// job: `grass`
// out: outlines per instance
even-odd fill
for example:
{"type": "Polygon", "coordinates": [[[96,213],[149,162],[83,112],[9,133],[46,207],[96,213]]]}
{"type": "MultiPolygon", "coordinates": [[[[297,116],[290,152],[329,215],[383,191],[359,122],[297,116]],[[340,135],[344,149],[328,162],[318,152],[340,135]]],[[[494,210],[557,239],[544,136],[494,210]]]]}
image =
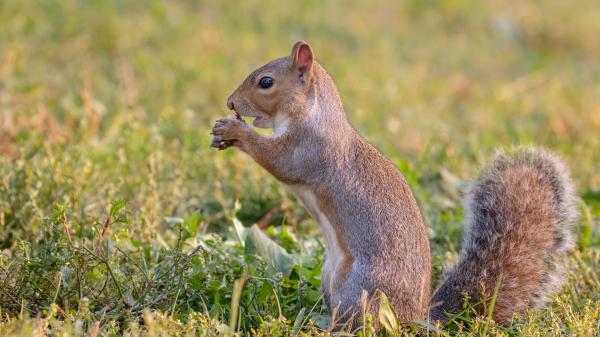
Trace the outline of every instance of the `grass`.
{"type": "MultiPolygon", "coordinates": [[[[413,188],[430,230],[435,277],[457,257],[464,218],[459,198],[466,183],[499,146],[539,144],[561,155],[571,168],[579,193],[583,217],[576,229],[579,247],[565,259],[568,283],[543,312],[518,315],[508,327],[497,326],[485,316],[475,316],[469,306],[448,325],[435,327],[423,321],[398,329],[391,315],[367,318],[367,322],[381,322],[390,337],[421,334],[461,336],[600,336],[600,169],[600,6],[596,0],[519,2],[451,0],[363,2],[307,1],[282,4],[277,1],[38,1],[0,0],[0,336],[218,335],[301,336],[327,335],[328,312],[322,306],[319,287],[324,250],[317,226],[295,199],[261,168],[236,150],[211,151],[209,130],[216,118],[226,115],[225,98],[253,68],[287,53],[297,38],[311,42],[317,58],[333,75],[354,126],[401,169],[413,188]]],[[[371,326],[356,334],[372,335],[371,326]]]]}

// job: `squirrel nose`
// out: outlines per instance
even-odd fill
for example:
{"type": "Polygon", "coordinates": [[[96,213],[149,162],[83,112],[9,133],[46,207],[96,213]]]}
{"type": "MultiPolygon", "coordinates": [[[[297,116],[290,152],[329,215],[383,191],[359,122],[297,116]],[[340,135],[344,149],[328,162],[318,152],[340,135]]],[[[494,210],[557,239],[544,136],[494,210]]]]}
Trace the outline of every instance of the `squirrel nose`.
{"type": "Polygon", "coordinates": [[[227,101],[227,106],[230,110],[234,110],[234,104],[232,96],[229,96],[228,100],[227,101]]]}

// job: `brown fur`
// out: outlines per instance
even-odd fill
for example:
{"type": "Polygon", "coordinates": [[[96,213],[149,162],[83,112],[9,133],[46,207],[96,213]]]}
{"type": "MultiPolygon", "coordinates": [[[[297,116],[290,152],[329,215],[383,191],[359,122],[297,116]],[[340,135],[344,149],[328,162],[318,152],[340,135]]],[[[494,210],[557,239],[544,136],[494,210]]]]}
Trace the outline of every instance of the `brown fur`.
{"type": "MultiPolygon", "coordinates": [[[[541,150],[521,148],[508,155],[499,154],[494,162],[472,186],[466,201],[466,207],[469,213],[469,226],[466,232],[460,259],[456,266],[446,272],[440,287],[434,296],[431,315],[435,320],[445,320],[448,314],[456,314],[462,310],[465,294],[474,302],[491,297],[498,281],[500,282],[493,317],[499,323],[509,323],[514,313],[527,308],[537,309],[543,306],[552,292],[557,290],[560,285],[560,269],[557,258],[572,246],[570,227],[577,217],[572,184],[561,162],[553,156],[541,150]]],[[[479,309],[482,313],[486,305],[480,305],[479,309]]]]}
{"type": "MultiPolygon", "coordinates": [[[[255,117],[254,126],[274,129],[271,136],[262,136],[242,121],[234,119],[220,119],[213,128],[214,146],[220,148],[231,143],[245,152],[291,190],[319,223],[327,244],[327,254],[322,277],[322,291],[330,311],[342,317],[340,323],[349,322],[356,323],[363,307],[362,294],[373,295],[379,290],[386,294],[397,313],[401,323],[426,318],[430,299],[431,260],[427,233],[417,204],[405,179],[395,166],[357,133],[348,121],[336,88],[328,74],[314,59],[309,45],[301,41],[294,45],[290,56],[275,60],[251,73],[228,99],[227,106],[243,116],[255,117]],[[258,85],[264,76],[273,77],[275,85],[265,90],[258,85]]],[[[502,282],[493,318],[503,322],[531,302],[540,303],[554,288],[553,255],[564,250],[559,241],[568,242],[569,234],[565,224],[574,219],[570,182],[562,176],[560,163],[534,151],[514,160],[501,156],[480,184],[475,184],[470,195],[470,228],[466,235],[460,262],[445,277],[445,282],[437,293],[431,314],[434,319],[444,320],[447,313],[456,313],[462,308],[463,292],[476,299],[490,295],[498,279],[502,282]]],[[[377,304],[366,309],[376,314],[377,304]]]]}

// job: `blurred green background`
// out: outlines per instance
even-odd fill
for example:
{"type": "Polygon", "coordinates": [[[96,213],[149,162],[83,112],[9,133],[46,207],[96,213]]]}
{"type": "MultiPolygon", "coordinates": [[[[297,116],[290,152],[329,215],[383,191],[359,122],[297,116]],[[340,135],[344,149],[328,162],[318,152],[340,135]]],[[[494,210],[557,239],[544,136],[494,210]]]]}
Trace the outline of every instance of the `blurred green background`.
{"type": "MultiPolygon", "coordinates": [[[[448,0],[442,1],[370,2],[307,1],[282,5],[278,2],[220,1],[1,1],[0,16],[2,156],[4,160],[22,159],[42,149],[69,149],[64,152],[51,151],[60,164],[74,153],[93,158],[88,171],[75,170],[77,175],[89,174],[75,202],[79,207],[120,196],[129,200],[149,197],[139,189],[148,178],[152,160],[171,175],[158,177],[182,185],[156,197],[169,199],[151,206],[159,217],[172,212],[174,207],[193,197],[206,199],[206,191],[214,191],[217,169],[240,176],[257,175],[261,178],[244,184],[223,181],[240,198],[249,196],[247,189],[262,189],[273,181],[253,163],[233,150],[218,154],[208,148],[210,127],[216,118],[227,114],[225,99],[250,71],[276,57],[287,55],[294,41],[303,38],[312,44],[318,60],[326,67],[336,81],[352,123],[365,137],[390,157],[399,157],[420,174],[443,167],[468,180],[496,147],[514,144],[533,144],[547,147],[563,155],[573,171],[580,191],[600,189],[598,162],[600,155],[600,17],[597,1],[548,1],[513,3],[448,0]],[[110,178],[123,181],[117,184],[98,184],[110,178]],[[172,175],[185,173],[184,182],[172,175]]],[[[56,201],[69,197],[67,191],[54,190],[56,201]]]]}
{"type": "MultiPolygon", "coordinates": [[[[187,219],[199,214],[203,219],[190,235],[198,241],[208,234],[230,241],[234,216],[247,226],[257,222],[286,250],[302,255],[312,253],[316,271],[322,260],[322,251],[309,244],[319,236],[316,225],[294,199],[259,166],[235,149],[219,152],[210,149],[210,129],[215,119],[227,115],[226,98],[252,70],[274,58],[287,55],[296,39],[310,42],[317,58],[335,80],[352,124],[404,172],[415,192],[429,226],[437,273],[459,248],[463,219],[460,201],[462,188],[498,147],[522,144],[545,146],[563,157],[572,171],[580,196],[584,217],[577,229],[580,248],[588,262],[578,271],[592,273],[589,283],[571,285],[589,290],[579,294],[576,310],[585,311],[584,300],[598,297],[598,264],[600,195],[600,2],[594,0],[498,1],[443,0],[379,1],[132,1],[36,1],[0,0],[0,251],[0,276],[12,277],[9,260],[22,262],[45,248],[48,228],[68,227],[81,246],[105,239],[129,247],[131,255],[167,251],[181,242],[181,234],[167,217],[187,219]],[[122,199],[127,206],[127,220],[117,223],[98,240],[112,203],[122,199]]],[[[52,303],[56,284],[30,278],[14,279],[9,292],[0,290],[0,308],[9,315],[18,314],[20,298],[27,298],[33,316],[52,303]],[[19,285],[38,282],[46,297],[30,298],[13,290],[19,285]]],[[[213,301],[229,304],[231,281],[240,276],[245,262],[230,274],[219,269],[204,273],[227,274],[225,297],[213,301]]],[[[115,261],[117,278],[127,275],[124,261],[115,261]]],[[[153,303],[161,310],[171,309],[172,296],[168,301],[153,303]]],[[[285,312],[284,316],[295,318],[304,303],[285,312]]],[[[248,318],[242,329],[260,325],[257,319],[248,318]]],[[[72,239],[62,236],[56,241],[65,245],[72,239]]],[[[68,258],[52,268],[61,271],[68,258]]],[[[242,257],[242,250],[226,253],[242,257]]],[[[102,299],[91,303],[101,309],[102,299]]],[[[62,246],[67,253],[77,249],[62,246]]]]}

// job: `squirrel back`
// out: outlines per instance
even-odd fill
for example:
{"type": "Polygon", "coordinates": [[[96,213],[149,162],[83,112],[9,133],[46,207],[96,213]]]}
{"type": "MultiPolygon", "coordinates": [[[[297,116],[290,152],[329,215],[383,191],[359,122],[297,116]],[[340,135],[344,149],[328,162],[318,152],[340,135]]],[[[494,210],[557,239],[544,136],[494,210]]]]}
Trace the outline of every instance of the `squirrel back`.
{"type": "MultiPolygon", "coordinates": [[[[457,314],[462,310],[466,295],[472,303],[491,298],[498,286],[493,316],[495,322],[508,323],[514,313],[526,309],[539,309],[548,301],[548,295],[558,290],[561,285],[561,269],[557,259],[574,245],[570,227],[578,217],[573,185],[563,163],[555,156],[543,150],[531,148],[519,148],[509,154],[498,153],[494,161],[473,183],[465,199],[468,223],[459,260],[456,265],[444,274],[439,287],[432,298],[431,319],[444,321],[448,314],[457,314]]],[[[479,311],[485,306],[479,305],[479,311]]]]}

